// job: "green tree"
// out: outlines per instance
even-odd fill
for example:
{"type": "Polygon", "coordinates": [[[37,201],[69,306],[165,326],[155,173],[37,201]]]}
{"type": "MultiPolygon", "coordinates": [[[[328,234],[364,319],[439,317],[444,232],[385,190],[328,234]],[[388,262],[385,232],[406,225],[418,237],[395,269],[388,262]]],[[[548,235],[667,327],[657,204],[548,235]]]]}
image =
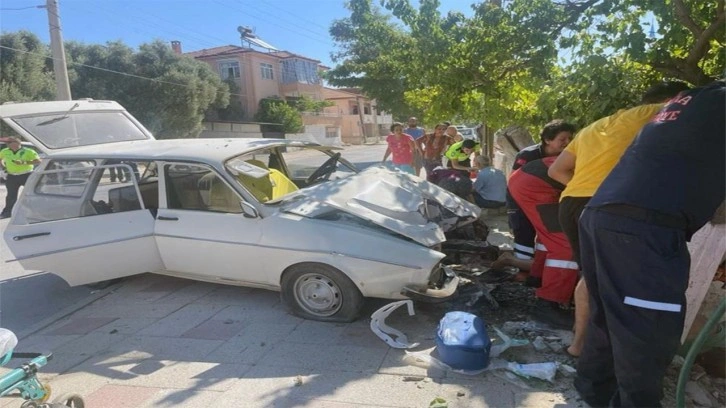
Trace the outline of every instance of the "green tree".
{"type": "Polygon", "coordinates": [[[52,61],[48,58],[50,54],[49,48],[38,39],[33,33],[26,31],[0,34],[0,45],[7,48],[0,48],[0,103],[8,101],[15,101],[19,102],[48,100],[55,98],[55,88],[52,70],[52,61]]]}
{"type": "Polygon", "coordinates": [[[315,100],[307,96],[303,96],[295,100],[294,104],[296,109],[300,112],[312,112],[319,113],[326,107],[334,106],[335,104],[333,102],[324,100],[315,100]]]}
{"type": "Polygon", "coordinates": [[[205,116],[227,121],[240,121],[244,119],[245,112],[237,95],[241,94],[241,89],[237,82],[234,78],[231,77],[224,81],[223,81],[228,87],[230,95],[229,104],[227,107],[212,109],[209,110],[205,116]]]}
{"type": "Polygon", "coordinates": [[[259,109],[255,117],[256,120],[263,123],[263,130],[280,131],[287,133],[300,133],[303,129],[303,124],[299,111],[280,98],[266,98],[259,101],[259,109]]]}
{"type": "Polygon", "coordinates": [[[208,65],[188,57],[175,54],[168,45],[160,41],[141,45],[137,52],[120,42],[109,42],[106,46],[69,43],[66,48],[70,68],[71,88],[73,96],[116,100],[159,138],[181,138],[196,137],[202,130],[201,122],[209,109],[223,108],[229,104],[229,88],[208,65]]]}

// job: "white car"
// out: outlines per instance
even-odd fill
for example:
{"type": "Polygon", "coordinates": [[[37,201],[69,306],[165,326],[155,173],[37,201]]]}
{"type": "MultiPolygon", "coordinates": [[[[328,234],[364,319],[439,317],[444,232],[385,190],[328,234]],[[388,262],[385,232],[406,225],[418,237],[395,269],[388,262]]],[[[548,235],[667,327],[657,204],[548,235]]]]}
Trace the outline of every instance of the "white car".
{"type": "Polygon", "coordinates": [[[0,105],[0,117],[8,125],[48,155],[28,181],[3,235],[9,249],[24,268],[54,272],[73,286],[148,272],[219,283],[279,290],[283,301],[298,316],[322,321],[350,321],[356,319],[365,297],[442,301],[455,295],[458,278],[440,263],[445,256],[440,250],[447,233],[478,220],[479,208],[418,177],[376,166],[360,172],[333,147],[280,139],[191,139],[157,140],[118,103],[106,101],[81,100],[0,105]]]}

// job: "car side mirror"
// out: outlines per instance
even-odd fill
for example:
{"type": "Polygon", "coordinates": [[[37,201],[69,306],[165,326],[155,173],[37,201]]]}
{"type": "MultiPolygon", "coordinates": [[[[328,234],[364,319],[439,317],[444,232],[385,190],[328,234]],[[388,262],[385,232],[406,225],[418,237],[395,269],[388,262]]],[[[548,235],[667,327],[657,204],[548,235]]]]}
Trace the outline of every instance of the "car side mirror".
{"type": "Polygon", "coordinates": [[[240,204],[242,211],[243,214],[245,218],[258,218],[259,214],[256,208],[247,202],[241,200],[240,204]]]}

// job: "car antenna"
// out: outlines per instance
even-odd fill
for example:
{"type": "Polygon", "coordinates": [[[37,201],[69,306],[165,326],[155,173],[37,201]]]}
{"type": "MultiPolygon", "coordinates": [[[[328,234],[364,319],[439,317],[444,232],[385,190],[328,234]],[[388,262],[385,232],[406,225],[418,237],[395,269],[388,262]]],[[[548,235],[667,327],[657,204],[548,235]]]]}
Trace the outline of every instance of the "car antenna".
{"type": "Polygon", "coordinates": [[[66,111],[64,115],[57,117],[55,117],[46,121],[37,124],[37,126],[42,126],[57,122],[64,119],[68,117],[71,112],[75,109],[80,106],[79,103],[75,103],[68,111],[66,111]]]}

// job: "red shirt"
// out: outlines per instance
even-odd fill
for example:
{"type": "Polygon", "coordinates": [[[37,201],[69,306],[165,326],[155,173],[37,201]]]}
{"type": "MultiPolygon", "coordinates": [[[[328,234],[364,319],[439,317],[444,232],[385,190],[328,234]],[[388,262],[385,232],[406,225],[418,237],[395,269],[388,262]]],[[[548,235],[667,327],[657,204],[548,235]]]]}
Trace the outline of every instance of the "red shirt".
{"type": "Polygon", "coordinates": [[[386,140],[389,148],[392,154],[392,162],[397,165],[406,164],[411,165],[413,161],[413,151],[411,146],[414,140],[412,136],[404,133],[399,137],[392,133],[388,135],[386,140]]]}

